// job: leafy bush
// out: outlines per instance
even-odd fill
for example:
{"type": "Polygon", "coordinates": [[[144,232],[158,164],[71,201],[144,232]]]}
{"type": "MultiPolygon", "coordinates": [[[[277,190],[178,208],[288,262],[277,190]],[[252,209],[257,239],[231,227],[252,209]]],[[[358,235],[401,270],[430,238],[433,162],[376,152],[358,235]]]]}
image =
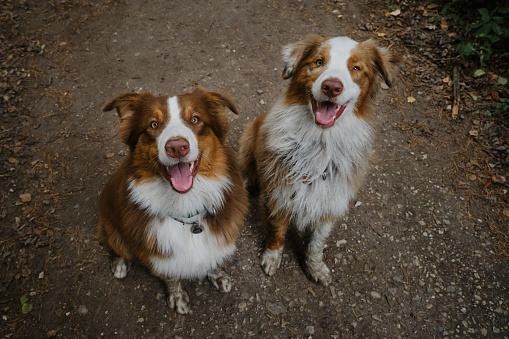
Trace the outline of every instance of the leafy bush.
{"type": "Polygon", "coordinates": [[[441,20],[442,17],[453,22],[460,28],[465,28],[464,40],[457,45],[456,51],[464,60],[474,55],[479,58],[481,65],[488,61],[493,53],[495,49],[507,49],[509,44],[509,4],[505,2],[492,1],[490,2],[471,0],[452,0],[443,5],[440,16],[430,19],[430,21],[441,20]]]}

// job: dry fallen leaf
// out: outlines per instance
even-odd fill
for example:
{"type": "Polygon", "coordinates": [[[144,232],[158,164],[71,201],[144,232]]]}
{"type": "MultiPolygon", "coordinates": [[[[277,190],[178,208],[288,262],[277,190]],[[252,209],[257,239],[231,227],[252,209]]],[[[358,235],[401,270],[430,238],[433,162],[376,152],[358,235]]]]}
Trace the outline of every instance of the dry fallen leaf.
{"type": "Polygon", "coordinates": [[[493,90],[491,93],[492,98],[495,100],[499,100],[499,93],[497,91],[493,90]]]}
{"type": "Polygon", "coordinates": [[[439,4],[431,4],[426,7],[429,9],[433,9],[439,6],[437,5],[439,4]]]}
{"type": "Polygon", "coordinates": [[[446,19],[443,17],[442,16],[441,23],[441,29],[445,31],[446,30],[447,30],[449,26],[448,25],[446,19]]]}
{"type": "Polygon", "coordinates": [[[8,159],[9,163],[14,164],[20,163],[19,162],[16,158],[12,158],[12,157],[8,159]]]}
{"type": "Polygon", "coordinates": [[[21,202],[30,202],[31,200],[31,194],[29,193],[23,193],[25,194],[20,194],[19,197],[21,200],[21,202]]]}
{"type": "Polygon", "coordinates": [[[376,33],[378,37],[385,37],[386,35],[386,33],[376,33]]]}
{"type": "Polygon", "coordinates": [[[503,176],[497,175],[493,175],[492,177],[492,181],[498,183],[504,183],[506,182],[506,178],[503,176]]]}
{"type": "Polygon", "coordinates": [[[412,103],[416,101],[417,100],[413,97],[411,96],[407,98],[407,101],[410,103],[412,103]]]}
{"type": "Polygon", "coordinates": [[[446,77],[442,80],[444,83],[449,83],[451,80],[449,76],[448,76],[446,77]]]}
{"type": "Polygon", "coordinates": [[[104,156],[107,158],[111,158],[116,154],[114,153],[108,153],[104,156]]]}
{"type": "Polygon", "coordinates": [[[469,133],[469,135],[476,137],[478,136],[478,131],[476,130],[471,130],[469,133]]]}
{"type": "Polygon", "coordinates": [[[503,212],[504,216],[509,217],[509,208],[504,208],[503,212]]]}

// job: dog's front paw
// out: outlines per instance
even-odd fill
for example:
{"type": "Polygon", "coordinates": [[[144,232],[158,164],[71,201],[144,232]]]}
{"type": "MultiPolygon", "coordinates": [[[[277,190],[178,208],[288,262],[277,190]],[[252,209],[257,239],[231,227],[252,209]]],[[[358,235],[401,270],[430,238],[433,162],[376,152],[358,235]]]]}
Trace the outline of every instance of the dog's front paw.
{"type": "Polygon", "coordinates": [[[182,289],[178,289],[178,290],[170,292],[169,291],[168,304],[170,308],[171,309],[175,309],[178,313],[183,315],[189,313],[190,309],[189,295],[188,295],[186,291],[182,289]]]}
{"type": "Polygon", "coordinates": [[[320,283],[326,286],[332,282],[332,278],[330,273],[330,269],[327,266],[323,261],[314,261],[312,262],[307,262],[306,266],[308,274],[313,281],[320,283]]]}
{"type": "Polygon", "coordinates": [[[221,292],[226,293],[231,291],[231,287],[232,287],[230,279],[226,273],[223,270],[219,269],[215,271],[208,274],[208,278],[212,285],[216,288],[221,292]]]}
{"type": "Polygon", "coordinates": [[[280,266],[282,257],[282,252],[283,248],[282,248],[275,250],[270,250],[267,247],[262,255],[261,261],[261,265],[267,275],[271,276],[275,274],[277,270],[280,266]]]}
{"type": "Polygon", "coordinates": [[[129,266],[123,258],[119,257],[116,257],[112,260],[111,265],[111,270],[114,275],[114,277],[118,279],[122,279],[126,277],[129,269],[129,266]]]}

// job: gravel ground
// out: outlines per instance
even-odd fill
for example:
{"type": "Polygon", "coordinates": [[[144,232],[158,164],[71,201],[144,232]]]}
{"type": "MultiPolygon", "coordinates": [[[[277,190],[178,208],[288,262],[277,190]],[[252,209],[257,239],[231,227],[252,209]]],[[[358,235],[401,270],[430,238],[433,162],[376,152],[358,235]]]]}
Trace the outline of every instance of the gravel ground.
{"type": "Polygon", "coordinates": [[[382,1],[240,1],[230,0],[181,2],[155,1],[2,1],[1,87],[4,97],[1,114],[0,301],[0,337],[7,338],[189,338],[271,338],[466,338],[508,338],[509,328],[508,261],[494,245],[493,225],[507,223],[508,218],[496,219],[508,185],[493,182],[488,191],[482,179],[489,161],[470,133],[474,116],[458,123],[450,119],[450,88],[441,80],[449,74],[436,51],[446,48],[434,45],[439,33],[427,30],[421,7],[428,4],[415,2],[401,15],[384,15],[388,9],[382,1]],[[126,280],[114,280],[108,266],[108,256],[95,237],[97,200],[104,183],[128,152],[118,138],[118,118],[111,112],[101,112],[102,104],[119,94],[131,91],[173,95],[191,91],[197,84],[230,95],[239,108],[240,116],[231,116],[230,144],[237,150],[239,137],[247,122],[271,106],[287,85],[281,78],[281,46],[312,32],[326,36],[347,35],[359,41],[372,38],[402,56],[401,74],[392,89],[382,90],[376,101],[379,130],[371,173],[348,213],[329,237],[324,256],[333,273],[333,282],[328,288],[308,281],[301,267],[303,242],[293,234],[289,234],[280,270],[272,277],[265,276],[258,262],[263,243],[261,220],[254,202],[233,259],[225,267],[235,283],[231,293],[222,295],[206,281],[184,283],[191,297],[192,313],[182,317],[166,306],[163,285],[145,269],[134,264],[126,280]]]}

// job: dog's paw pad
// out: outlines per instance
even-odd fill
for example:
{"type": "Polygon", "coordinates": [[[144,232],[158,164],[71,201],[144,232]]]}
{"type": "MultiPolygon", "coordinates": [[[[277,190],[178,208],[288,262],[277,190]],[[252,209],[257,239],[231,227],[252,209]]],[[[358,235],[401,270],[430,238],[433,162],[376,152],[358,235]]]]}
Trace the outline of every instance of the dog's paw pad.
{"type": "Polygon", "coordinates": [[[232,286],[230,278],[228,277],[224,271],[219,270],[217,272],[209,274],[208,277],[209,280],[215,288],[216,288],[221,292],[226,293],[231,291],[232,286]]]}
{"type": "Polygon", "coordinates": [[[120,279],[126,278],[128,270],[128,266],[123,258],[116,258],[112,261],[111,265],[111,269],[115,278],[120,279]]]}
{"type": "Polygon", "coordinates": [[[176,309],[177,313],[184,315],[184,314],[188,314],[190,311],[189,297],[187,293],[188,292],[182,291],[181,292],[170,294],[168,300],[168,304],[171,309],[176,309]]]}
{"type": "Polygon", "coordinates": [[[326,286],[330,284],[332,281],[332,279],[329,268],[327,267],[325,263],[321,262],[317,262],[319,263],[314,263],[312,264],[308,263],[307,266],[307,271],[312,280],[316,282],[320,283],[326,286]]]}
{"type": "Polygon", "coordinates": [[[282,257],[282,249],[275,250],[265,249],[264,253],[263,253],[261,261],[261,265],[267,275],[271,276],[275,274],[277,270],[280,266],[282,257]]]}

